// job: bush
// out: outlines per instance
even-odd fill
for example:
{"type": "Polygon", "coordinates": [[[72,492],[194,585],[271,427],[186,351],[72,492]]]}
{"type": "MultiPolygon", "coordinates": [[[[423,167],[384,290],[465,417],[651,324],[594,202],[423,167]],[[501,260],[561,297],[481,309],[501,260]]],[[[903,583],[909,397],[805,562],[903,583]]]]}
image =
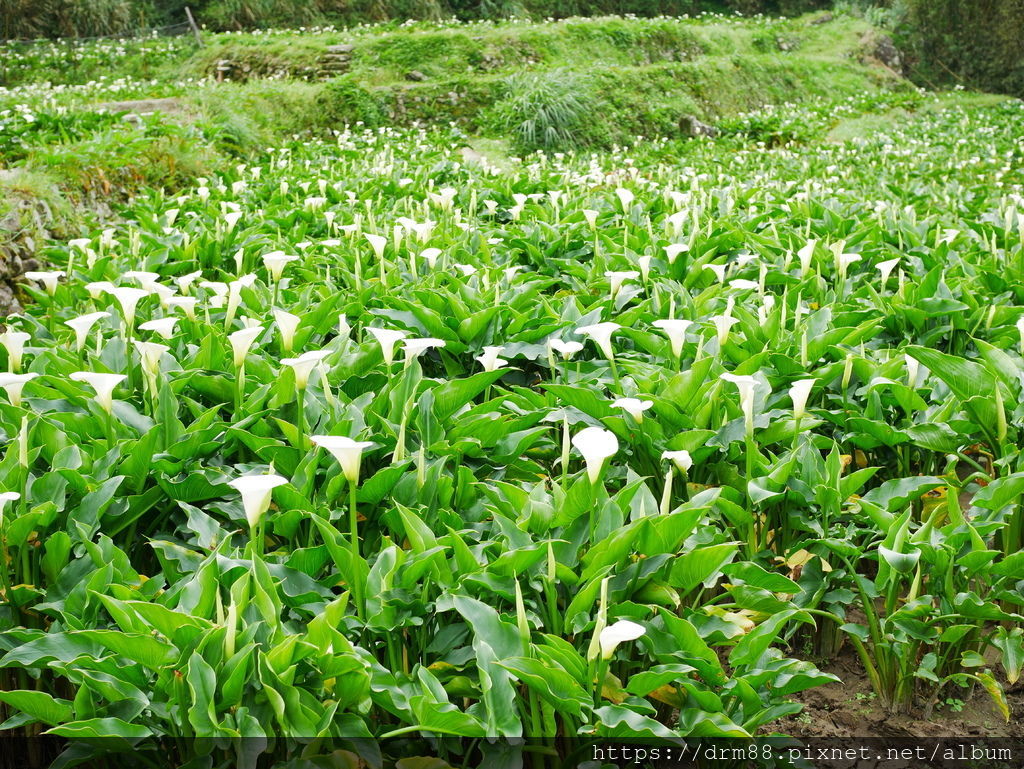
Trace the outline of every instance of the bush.
{"type": "Polygon", "coordinates": [[[908,0],[906,21],[899,31],[900,41],[911,57],[912,76],[930,86],[955,82],[986,90],[1024,96],[1024,43],[1021,36],[1024,25],[1024,0],[977,0],[965,3],[958,0],[908,0]]]}
{"type": "Polygon", "coordinates": [[[322,110],[326,123],[335,125],[340,128],[345,124],[354,124],[360,122],[369,127],[376,127],[386,122],[388,118],[388,112],[382,100],[369,90],[358,83],[353,75],[344,75],[333,80],[326,85],[317,99],[317,104],[322,110]]]}
{"type": "Polygon", "coordinates": [[[586,144],[587,126],[597,112],[598,102],[590,93],[590,84],[583,76],[564,69],[556,69],[544,72],[521,72],[506,78],[503,83],[505,96],[493,109],[490,122],[502,132],[512,136],[517,149],[524,151],[540,149],[568,149],[586,144]]]}

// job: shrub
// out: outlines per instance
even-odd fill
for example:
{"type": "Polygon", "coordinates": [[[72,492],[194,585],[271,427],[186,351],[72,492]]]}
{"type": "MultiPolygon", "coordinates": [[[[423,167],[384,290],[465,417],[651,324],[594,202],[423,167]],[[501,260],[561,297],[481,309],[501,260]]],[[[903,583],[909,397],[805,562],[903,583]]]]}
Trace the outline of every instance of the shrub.
{"type": "Polygon", "coordinates": [[[1024,26],[1024,0],[978,0],[968,3],[951,0],[908,0],[906,21],[899,31],[901,43],[911,56],[912,75],[926,84],[934,85],[953,81],[973,87],[1020,96],[1024,96],[1024,47],[1020,33],[1024,26]]]}
{"type": "Polygon", "coordinates": [[[325,121],[329,124],[335,124],[339,127],[345,124],[354,124],[360,122],[369,127],[375,127],[384,123],[388,117],[387,110],[380,98],[358,83],[352,75],[344,75],[333,80],[325,86],[317,100],[317,104],[323,110],[325,121]]]}
{"type": "Polygon", "coordinates": [[[586,144],[587,124],[597,111],[598,102],[590,93],[590,83],[582,75],[563,69],[556,69],[544,72],[523,72],[514,74],[503,81],[505,96],[493,109],[491,122],[503,132],[511,135],[518,149],[525,151],[540,149],[568,149],[586,144]]]}

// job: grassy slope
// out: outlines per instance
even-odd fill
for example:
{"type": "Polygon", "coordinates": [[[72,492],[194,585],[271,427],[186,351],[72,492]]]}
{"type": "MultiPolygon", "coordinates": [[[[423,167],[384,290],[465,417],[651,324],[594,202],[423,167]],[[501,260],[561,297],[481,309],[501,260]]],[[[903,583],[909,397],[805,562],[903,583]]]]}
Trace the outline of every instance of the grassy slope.
{"type": "MultiPolygon", "coordinates": [[[[888,71],[859,63],[862,39],[872,31],[863,21],[842,16],[826,24],[813,24],[814,16],[787,21],[737,20],[685,21],[662,19],[575,19],[549,24],[474,25],[465,29],[401,29],[383,33],[331,33],[315,36],[281,35],[222,35],[184,64],[190,76],[212,75],[219,61],[231,61],[238,76],[253,78],[269,75],[311,79],[327,46],[342,42],[354,44],[350,73],[341,78],[340,97],[329,88],[321,93],[319,114],[326,120],[403,123],[455,120],[474,132],[493,135],[500,132],[488,110],[504,96],[507,76],[520,70],[574,72],[585,76],[589,93],[599,107],[586,137],[590,144],[606,145],[640,135],[672,135],[684,113],[711,120],[769,104],[825,96],[843,97],[897,82],[888,71]],[[420,72],[426,80],[411,83],[406,75],[420,72]]],[[[199,99],[207,113],[216,111],[213,93],[199,99]]],[[[309,112],[294,104],[303,119],[309,112]]]]}
{"type": "MultiPolygon", "coordinates": [[[[782,21],[709,18],[698,20],[597,18],[567,20],[549,24],[515,22],[383,29],[361,28],[346,32],[224,34],[210,37],[208,47],[190,53],[186,46],[162,44],[163,65],[157,64],[156,53],[122,55],[97,47],[66,73],[69,83],[144,74],[152,80],[130,90],[124,98],[177,96],[180,112],[148,118],[141,127],[124,122],[80,135],[39,139],[0,176],[0,219],[21,221],[35,243],[46,233],[39,223],[56,219],[46,211],[107,212],[107,204],[146,186],[164,187],[171,195],[185,182],[300,132],[320,133],[357,120],[385,123],[456,121],[494,149],[505,137],[492,112],[505,94],[507,76],[520,70],[581,74],[593,106],[581,138],[595,148],[628,141],[636,136],[677,135],[680,115],[693,114],[712,121],[767,104],[855,94],[900,84],[883,69],[859,63],[868,26],[858,19],[842,16],[816,25],[812,17],[782,21]],[[355,45],[350,73],[332,81],[308,79],[328,46],[344,42],[355,45]],[[224,58],[249,71],[249,80],[196,88],[186,80],[209,75],[224,58]],[[405,76],[415,69],[427,79],[411,83],[405,76]],[[62,203],[65,196],[82,205],[72,209],[62,203]]],[[[85,91],[61,93],[57,103],[90,112],[98,100],[85,91]]],[[[55,74],[44,59],[34,65],[45,79],[55,74]]],[[[73,237],[76,216],[57,232],[73,237]]]]}

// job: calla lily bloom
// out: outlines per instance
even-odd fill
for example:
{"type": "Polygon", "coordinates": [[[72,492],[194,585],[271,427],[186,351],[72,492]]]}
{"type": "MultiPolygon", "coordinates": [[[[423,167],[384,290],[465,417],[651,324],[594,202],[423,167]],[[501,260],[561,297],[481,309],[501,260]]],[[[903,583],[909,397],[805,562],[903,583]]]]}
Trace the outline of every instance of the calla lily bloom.
{"type": "Polygon", "coordinates": [[[285,351],[290,353],[293,347],[295,334],[298,327],[301,321],[300,317],[281,309],[275,308],[273,311],[275,322],[280,332],[282,341],[282,345],[285,351]]]}
{"type": "Polygon", "coordinates": [[[156,319],[140,324],[139,329],[145,331],[149,331],[155,333],[165,339],[170,339],[174,334],[175,327],[179,320],[177,317],[166,317],[164,318],[156,319]]]}
{"type": "Polygon", "coordinates": [[[388,240],[384,237],[376,234],[366,233],[364,236],[371,246],[378,260],[383,258],[384,250],[388,240]]]}
{"type": "Polygon", "coordinates": [[[689,250],[689,244],[681,244],[675,243],[664,247],[669,264],[674,264],[680,254],[689,250]]]}
{"type": "Polygon", "coordinates": [[[94,389],[96,402],[108,414],[112,413],[113,401],[113,392],[116,387],[127,378],[125,375],[105,373],[83,372],[74,372],[69,375],[71,380],[86,383],[94,389]]]}
{"type": "Polygon", "coordinates": [[[261,334],[264,329],[260,326],[249,328],[244,328],[228,335],[233,354],[233,363],[236,368],[240,368],[244,363],[249,350],[255,341],[261,334]]]}
{"type": "Polygon", "coordinates": [[[613,407],[619,408],[625,411],[632,416],[635,421],[639,423],[643,421],[643,413],[654,405],[652,400],[643,400],[635,398],[628,397],[616,399],[613,403],[613,407]]]}
{"type": "Polygon", "coordinates": [[[482,366],[485,372],[489,372],[497,370],[507,365],[508,361],[500,356],[504,350],[504,346],[485,346],[481,355],[474,357],[482,366]]]}
{"type": "Polygon", "coordinates": [[[191,286],[195,281],[202,277],[202,271],[196,271],[185,275],[177,277],[174,280],[183,294],[188,294],[191,286]]]}
{"type": "Polygon", "coordinates": [[[196,316],[195,309],[198,301],[196,297],[192,296],[177,296],[167,299],[167,305],[168,309],[182,308],[181,309],[189,320],[196,321],[196,316]]]}
{"type": "Polygon", "coordinates": [[[21,494],[17,492],[2,492],[0,495],[0,527],[3,523],[3,514],[8,502],[18,501],[21,497],[21,494]]]}
{"type": "Polygon", "coordinates": [[[36,373],[26,373],[22,374],[6,373],[0,373],[0,387],[6,391],[9,401],[14,406],[19,408],[22,404],[22,392],[26,383],[39,375],[36,373]]]}
{"type": "Polygon", "coordinates": [[[908,354],[905,354],[904,357],[907,370],[908,384],[911,388],[915,388],[918,377],[919,367],[919,361],[908,354]]]}
{"type": "Polygon", "coordinates": [[[596,227],[596,222],[599,212],[595,210],[589,209],[583,209],[582,213],[588,225],[592,228],[596,227]]]}
{"type": "Polygon", "coordinates": [[[801,277],[805,276],[809,273],[815,249],[817,244],[817,240],[811,239],[797,252],[801,268],[801,277]]]}
{"type": "Polygon", "coordinates": [[[629,620],[620,620],[602,629],[599,636],[602,658],[607,660],[612,657],[616,649],[621,643],[638,639],[645,634],[646,630],[643,626],[629,620]]]}
{"type": "Polygon", "coordinates": [[[689,452],[685,450],[679,450],[675,451],[664,451],[661,458],[671,461],[681,473],[687,473],[692,466],[693,462],[692,458],[689,452]]]}
{"type": "Polygon", "coordinates": [[[366,331],[373,335],[380,347],[384,360],[387,365],[391,365],[394,360],[394,349],[397,342],[403,339],[407,336],[407,332],[389,329],[371,327],[367,327],[366,331]]]}
{"type": "Polygon", "coordinates": [[[799,380],[790,387],[789,392],[793,405],[793,411],[794,419],[799,420],[805,413],[805,409],[808,398],[811,391],[817,381],[818,380],[813,378],[799,380]]]}
{"type": "Polygon", "coordinates": [[[725,276],[728,267],[727,265],[709,264],[705,264],[702,269],[712,271],[720,284],[724,284],[725,276]]]}
{"type": "Polygon", "coordinates": [[[442,252],[440,248],[427,248],[420,252],[420,256],[426,260],[430,268],[434,268],[438,259],[442,252]]]}
{"type": "Polygon", "coordinates": [[[52,296],[55,294],[60,278],[66,274],[62,271],[30,271],[23,274],[28,279],[40,283],[48,295],[52,296]]]}
{"type": "Polygon", "coordinates": [[[148,292],[142,289],[131,287],[116,287],[108,291],[118,302],[124,318],[126,331],[130,334],[134,326],[138,302],[147,296],[148,292]]]}
{"type": "Polygon", "coordinates": [[[165,345],[151,342],[144,342],[135,340],[134,345],[140,354],[143,371],[150,380],[154,380],[159,372],[161,357],[169,351],[169,347],[165,345]]]}
{"type": "Polygon", "coordinates": [[[354,440],[345,436],[315,435],[310,438],[314,444],[323,448],[330,452],[338,462],[347,481],[352,484],[358,483],[362,452],[372,446],[371,442],[354,440]]]}
{"type": "Polygon", "coordinates": [[[759,385],[758,381],[755,377],[747,375],[737,375],[729,373],[723,373],[720,378],[736,385],[739,393],[741,408],[744,414],[746,424],[748,433],[752,433],[753,429],[754,407],[754,401],[755,391],[759,385]]]}
{"type": "Polygon", "coordinates": [[[622,326],[613,322],[603,322],[577,328],[575,334],[586,336],[593,340],[606,358],[611,359],[615,356],[611,343],[612,334],[622,326]]]}
{"type": "Polygon", "coordinates": [[[605,272],[605,277],[609,278],[610,288],[610,295],[613,300],[626,280],[634,280],[639,277],[640,272],[631,270],[629,271],[609,271],[605,272]]]}
{"type": "Polygon", "coordinates": [[[320,362],[330,354],[330,351],[324,350],[306,352],[295,358],[290,358],[282,359],[281,363],[290,367],[294,373],[297,388],[300,390],[306,389],[310,377],[313,371],[320,362]]]}
{"type": "Polygon", "coordinates": [[[646,284],[649,281],[651,264],[653,257],[650,255],[641,255],[637,260],[640,271],[641,280],[646,284]]]}
{"type": "Polygon", "coordinates": [[[287,479],[278,475],[264,475],[244,476],[227,482],[241,494],[244,511],[250,529],[254,529],[269,509],[272,499],[272,490],[289,482],[287,479]]]}
{"type": "Polygon", "coordinates": [[[693,321],[682,319],[658,319],[653,322],[654,326],[662,330],[668,338],[673,356],[678,359],[681,355],[686,341],[686,334],[693,321]]]}
{"type": "Polygon", "coordinates": [[[584,458],[589,479],[592,484],[596,484],[600,478],[605,461],[618,451],[619,445],[616,436],[608,430],[598,427],[587,427],[572,437],[572,443],[584,458]]]}
{"type": "Polygon", "coordinates": [[[124,278],[134,280],[140,287],[148,292],[152,292],[160,277],[159,273],[144,271],[128,271],[123,274],[124,278]]]}
{"type": "Polygon", "coordinates": [[[553,350],[557,352],[566,360],[570,359],[574,354],[584,349],[584,345],[576,341],[565,341],[555,338],[548,340],[548,346],[553,350]]]}
{"type": "Polygon", "coordinates": [[[880,289],[884,290],[886,284],[893,270],[900,264],[900,258],[895,258],[881,262],[879,262],[876,266],[880,274],[880,289]]]}
{"type": "Polygon", "coordinates": [[[711,318],[712,323],[715,324],[717,340],[720,348],[727,343],[732,326],[739,322],[739,320],[728,315],[719,315],[711,318]]]}
{"type": "Polygon", "coordinates": [[[289,255],[281,251],[274,251],[263,255],[262,259],[265,267],[268,271],[273,282],[277,282],[281,280],[284,268],[291,262],[299,259],[299,257],[294,255],[289,255]]]}
{"type": "Polygon", "coordinates": [[[31,339],[31,335],[25,332],[13,329],[10,329],[0,334],[0,342],[7,352],[9,370],[14,373],[20,372],[22,365],[25,346],[27,342],[31,339]]]}
{"type": "Polygon", "coordinates": [[[633,192],[625,188],[620,187],[615,190],[615,193],[624,211],[628,211],[635,198],[635,196],[633,192]]]}
{"type": "Polygon", "coordinates": [[[109,281],[96,281],[85,284],[85,287],[90,296],[94,300],[98,300],[103,293],[108,293],[114,290],[117,287],[109,281]]]}
{"type": "Polygon", "coordinates": [[[407,364],[418,357],[427,350],[433,348],[440,348],[445,346],[445,341],[437,338],[428,337],[426,338],[408,338],[404,340],[403,345],[405,360],[407,364]]]}

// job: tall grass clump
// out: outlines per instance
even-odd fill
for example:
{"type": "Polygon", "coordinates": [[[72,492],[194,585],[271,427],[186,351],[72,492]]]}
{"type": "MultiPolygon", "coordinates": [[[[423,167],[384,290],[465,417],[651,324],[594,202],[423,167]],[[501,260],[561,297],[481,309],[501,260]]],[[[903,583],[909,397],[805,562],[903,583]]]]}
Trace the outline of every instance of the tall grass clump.
{"type": "Polygon", "coordinates": [[[492,122],[503,132],[511,136],[518,150],[526,151],[540,149],[565,149],[577,147],[587,143],[590,125],[597,112],[598,101],[591,93],[589,80],[578,73],[563,69],[557,69],[545,72],[520,72],[507,77],[503,82],[504,97],[494,108],[492,122]]]}

